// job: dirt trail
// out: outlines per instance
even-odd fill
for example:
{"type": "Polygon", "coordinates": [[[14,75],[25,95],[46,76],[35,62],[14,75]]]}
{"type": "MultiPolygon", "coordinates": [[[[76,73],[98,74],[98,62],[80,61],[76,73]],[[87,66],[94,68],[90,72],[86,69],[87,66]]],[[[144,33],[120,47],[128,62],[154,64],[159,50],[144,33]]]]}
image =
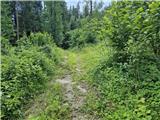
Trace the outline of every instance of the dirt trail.
{"type": "MultiPolygon", "coordinates": [[[[85,101],[85,98],[88,91],[87,90],[88,87],[86,83],[81,81],[74,81],[72,77],[74,75],[70,72],[72,71],[67,70],[64,76],[64,77],[57,79],[56,82],[62,85],[63,93],[64,97],[63,97],[65,102],[66,102],[70,105],[71,111],[71,120],[92,120],[94,119],[89,119],[87,115],[81,111],[81,108],[85,101]]],[[[36,115],[45,109],[46,105],[47,97],[47,93],[49,92],[46,92],[42,94],[36,99],[35,99],[34,103],[25,113],[26,118],[27,120],[30,114],[31,113],[35,115],[36,115]],[[42,107],[39,107],[40,106],[42,107]]],[[[78,56],[76,62],[77,63],[74,74],[76,74],[77,77],[81,77],[82,73],[81,67],[80,64],[80,60],[78,56]]],[[[64,58],[63,64],[64,66],[68,64],[67,63],[68,59],[66,55],[64,58]]],[[[54,83],[55,85],[55,80],[53,80],[48,83],[48,87],[51,87],[54,83]]],[[[49,88],[48,91],[50,90],[49,88]]]]}
{"type": "Polygon", "coordinates": [[[70,103],[71,103],[74,97],[72,86],[72,82],[71,75],[65,75],[65,77],[61,79],[57,79],[56,82],[58,82],[63,85],[64,89],[65,94],[64,92],[65,97],[64,95],[65,100],[69,102],[70,103]]]}
{"type": "MultiPolygon", "coordinates": [[[[87,119],[87,115],[86,115],[80,111],[80,109],[84,103],[85,97],[87,93],[87,88],[85,84],[76,84],[73,80],[71,75],[69,74],[65,75],[62,79],[57,79],[56,81],[61,84],[64,88],[64,95],[65,95],[64,97],[66,101],[69,101],[67,102],[71,105],[72,113],[72,120],[90,120],[88,119],[87,119]]],[[[77,58],[77,64],[76,71],[77,75],[80,75],[81,70],[80,69],[79,58],[77,58]]],[[[67,57],[64,58],[67,59],[67,57]]]]}

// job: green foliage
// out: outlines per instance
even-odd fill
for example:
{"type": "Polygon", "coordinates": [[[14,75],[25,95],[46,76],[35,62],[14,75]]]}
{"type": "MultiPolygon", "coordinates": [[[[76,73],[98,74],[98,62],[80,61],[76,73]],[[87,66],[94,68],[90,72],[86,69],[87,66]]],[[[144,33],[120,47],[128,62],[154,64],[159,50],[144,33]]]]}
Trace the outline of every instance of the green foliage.
{"type": "MultiPolygon", "coordinates": [[[[46,119],[51,120],[60,120],[64,119],[66,120],[70,119],[71,115],[70,116],[70,111],[69,104],[65,103],[64,103],[62,95],[62,86],[60,84],[56,83],[53,84],[48,87],[50,87],[48,91],[47,89],[47,94],[46,98],[42,98],[40,99],[46,100],[46,107],[40,112],[35,114],[30,114],[30,117],[29,115],[28,120],[42,120],[46,119]],[[55,92],[52,92],[53,91],[55,92]]],[[[41,107],[42,106],[39,106],[39,110],[41,107]]],[[[32,112],[34,113],[34,111],[32,112]]]]}
{"type": "Polygon", "coordinates": [[[19,46],[26,46],[24,45],[31,46],[32,45],[41,47],[46,45],[49,44],[53,44],[54,43],[52,38],[49,34],[45,33],[37,33],[35,34],[31,33],[31,35],[29,37],[25,36],[23,37],[19,40],[17,42],[19,46]]]}
{"type": "MultiPolygon", "coordinates": [[[[2,66],[2,84],[1,88],[2,92],[2,109],[1,118],[5,120],[10,119],[23,119],[23,106],[26,105],[27,101],[43,90],[45,83],[56,71],[56,66],[61,63],[62,55],[60,50],[54,43],[64,48],[75,47],[81,48],[87,45],[87,48],[83,48],[78,54],[67,52],[63,54],[67,61],[64,61],[65,67],[70,69],[76,79],[83,79],[88,80],[95,90],[95,93],[90,93],[86,102],[85,110],[91,114],[97,116],[101,119],[108,120],[159,120],[160,116],[160,101],[160,46],[160,2],[156,1],[129,1],[125,0],[123,1],[113,2],[106,10],[102,19],[103,10],[100,15],[101,3],[98,7],[95,2],[96,9],[92,12],[91,7],[92,2],[86,1],[85,10],[84,14],[85,18],[81,18],[78,7],[67,11],[66,4],[65,2],[55,1],[44,1],[44,10],[40,1],[32,2],[18,2],[13,1],[7,2],[2,2],[2,35],[1,39],[2,51],[2,66]],[[15,29],[19,29],[20,36],[25,33],[27,35],[20,38],[17,42],[17,46],[13,48],[10,44],[14,35],[13,25],[15,29]],[[78,59],[82,69],[81,73],[82,77],[78,76],[75,71],[77,64],[76,59],[78,59]],[[35,32],[42,31],[42,28],[53,36],[54,40],[46,33],[39,33],[33,34],[30,32],[35,32]],[[99,42],[102,43],[95,46],[88,46],[88,44],[94,45],[99,42]],[[19,19],[19,26],[17,26],[17,16],[19,19]],[[44,23],[42,24],[42,20],[41,16],[42,14],[44,23]],[[65,57],[67,53],[69,58],[65,57]],[[14,4],[18,3],[18,7],[14,4]],[[17,11],[18,16],[15,15],[17,11]],[[12,15],[14,24],[12,22],[12,15]]],[[[40,120],[49,119],[70,119],[70,110],[68,104],[62,104],[63,102],[61,92],[61,87],[58,85],[54,85],[52,91],[56,91],[53,94],[50,92],[48,96],[48,105],[43,112],[36,115],[31,115],[29,119],[36,119],[40,120]]]]}
{"type": "Polygon", "coordinates": [[[53,59],[55,63],[59,63],[59,62],[61,58],[61,53],[60,53],[58,48],[56,46],[52,37],[53,36],[48,35],[50,34],[44,33],[34,33],[36,34],[31,33],[31,35],[29,37],[25,36],[21,38],[21,39],[17,41],[18,45],[17,49],[15,50],[18,51],[22,51],[24,49],[30,49],[31,46],[35,46],[34,47],[36,46],[37,50],[46,54],[48,58],[52,59],[52,61],[53,59]]]}
{"type": "MultiPolygon", "coordinates": [[[[92,114],[95,114],[103,119],[116,120],[132,120],[130,119],[139,120],[143,119],[146,120],[158,120],[160,117],[159,115],[160,111],[157,106],[160,106],[159,98],[160,99],[159,89],[160,83],[160,69],[160,65],[159,61],[160,57],[159,50],[159,33],[160,29],[159,22],[160,2],[142,2],[144,1],[137,2],[121,1],[119,2],[113,2],[111,6],[107,9],[104,17],[102,21],[103,26],[101,26],[97,36],[99,38],[105,43],[106,49],[111,46],[113,51],[109,55],[105,54],[101,57],[101,59],[97,65],[90,73],[90,75],[93,79],[92,84],[96,88],[97,92],[97,99],[93,102],[85,104],[90,108],[86,109],[92,114]]],[[[90,96],[88,100],[91,100],[90,96]]],[[[101,51],[104,52],[105,50],[101,51]]]]}
{"type": "Polygon", "coordinates": [[[46,31],[51,34],[54,38],[55,39],[55,43],[59,46],[63,45],[62,44],[62,42],[64,38],[64,31],[65,33],[68,29],[67,23],[68,21],[67,17],[68,13],[67,15],[67,10],[65,1],[45,1],[44,3],[45,7],[44,12],[45,16],[44,21],[46,24],[44,24],[44,28],[46,28],[46,31]]]}
{"type": "Polygon", "coordinates": [[[1,42],[1,53],[4,54],[8,54],[8,52],[10,45],[9,40],[3,37],[0,38],[1,42]]]}
{"type": "MultiPolygon", "coordinates": [[[[42,17],[41,19],[42,13],[42,6],[41,1],[16,1],[16,4],[18,5],[14,5],[14,8],[12,8],[13,10],[17,9],[18,15],[18,19],[19,25],[18,27],[20,36],[22,36],[25,32],[28,35],[30,35],[31,32],[41,32],[42,30],[42,17]]],[[[13,4],[14,4],[14,1],[10,2],[13,4]]],[[[17,21],[16,18],[15,21],[17,21]]]]}
{"type": "Polygon", "coordinates": [[[98,116],[103,119],[114,119],[118,120],[125,119],[134,119],[136,120],[145,119],[149,120],[154,118],[154,119],[158,120],[159,116],[159,111],[158,109],[159,103],[158,101],[159,97],[158,93],[159,89],[156,85],[160,86],[158,82],[154,84],[155,83],[148,82],[150,83],[139,81],[137,81],[128,76],[128,73],[124,72],[123,68],[118,68],[113,66],[109,67],[109,59],[106,59],[108,60],[101,62],[96,68],[95,67],[91,73],[92,77],[94,81],[91,81],[93,85],[96,89],[97,90],[96,94],[92,96],[88,96],[86,103],[85,110],[85,111],[90,113],[91,114],[98,116]]]}
{"type": "MultiPolygon", "coordinates": [[[[59,62],[60,58],[61,57],[57,55],[56,51],[58,51],[58,50],[55,45],[51,42],[51,37],[47,34],[38,33],[36,34],[31,34],[28,38],[25,36],[18,41],[18,47],[16,47],[12,52],[12,48],[8,49],[8,54],[2,56],[2,88],[1,87],[2,93],[2,113],[1,118],[5,120],[6,119],[10,119],[10,120],[19,118],[23,118],[23,110],[22,112],[23,105],[25,105],[29,99],[34,97],[34,95],[42,91],[45,85],[46,81],[47,80],[54,74],[56,70],[56,66],[59,62]]],[[[7,46],[6,42],[4,42],[3,49],[7,46]]]]}
{"type": "Polygon", "coordinates": [[[11,5],[8,1],[5,1],[1,2],[1,35],[7,39],[12,39],[10,38],[14,36],[13,29],[11,13],[11,5]]]}
{"type": "Polygon", "coordinates": [[[43,61],[44,57],[41,57],[43,55],[35,53],[35,51],[24,51],[18,56],[5,56],[2,60],[2,105],[2,111],[3,111],[5,116],[4,117],[5,119],[14,119],[14,115],[16,118],[20,111],[18,109],[24,101],[22,101],[30,97],[31,93],[35,92],[35,90],[39,90],[41,89],[41,85],[43,85],[47,76],[46,75],[46,74],[42,72],[45,71],[44,65],[46,65],[47,64],[43,61]]]}
{"type": "Polygon", "coordinates": [[[68,34],[68,39],[70,39],[66,42],[68,43],[70,47],[76,47],[81,48],[85,46],[87,44],[94,44],[98,42],[99,41],[97,36],[98,34],[98,30],[99,30],[101,26],[100,23],[97,18],[92,19],[90,20],[87,18],[81,20],[81,24],[80,26],[82,27],[69,31],[68,34]]]}

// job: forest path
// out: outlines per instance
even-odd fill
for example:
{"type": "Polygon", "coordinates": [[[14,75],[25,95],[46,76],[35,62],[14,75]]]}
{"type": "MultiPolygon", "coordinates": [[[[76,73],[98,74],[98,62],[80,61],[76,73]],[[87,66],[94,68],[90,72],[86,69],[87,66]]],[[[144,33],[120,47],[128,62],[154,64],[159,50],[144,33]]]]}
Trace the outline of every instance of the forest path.
{"type": "MultiPolygon", "coordinates": [[[[88,120],[87,115],[85,115],[85,114],[81,112],[81,108],[84,103],[86,94],[87,94],[87,85],[83,83],[79,82],[78,83],[72,79],[72,74],[68,74],[64,76],[65,77],[61,79],[57,79],[56,82],[60,83],[63,86],[64,90],[64,97],[65,101],[69,101],[68,102],[71,106],[71,120],[88,120]]],[[[79,76],[81,75],[80,60],[80,59],[77,55],[76,61],[76,65],[75,72],[73,72],[77,75],[75,76],[79,76]]],[[[66,62],[68,57],[66,56],[65,55],[66,62]]]]}
{"type": "Polygon", "coordinates": [[[46,110],[51,107],[51,111],[52,111],[52,107],[54,107],[54,105],[52,105],[51,101],[54,101],[56,93],[55,89],[52,87],[56,84],[58,84],[60,85],[62,90],[58,91],[61,92],[61,96],[59,96],[63,99],[62,108],[60,108],[60,111],[63,111],[63,106],[66,106],[67,104],[67,108],[66,111],[67,117],[61,116],[62,117],[58,119],[63,120],[63,119],[68,120],[95,120],[90,118],[92,117],[86,114],[87,113],[82,112],[82,108],[85,102],[88,90],[88,86],[86,82],[82,80],[77,80],[83,76],[81,68],[81,61],[79,56],[77,55],[79,54],[74,53],[75,57],[74,60],[74,65],[69,65],[69,59],[72,59],[73,62],[73,60],[71,56],[66,55],[64,56],[64,60],[62,64],[62,68],[60,69],[64,69],[64,71],[63,75],[59,75],[55,78],[47,83],[46,90],[41,94],[36,97],[30,104],[25,112],[25,119],[28,120],[41,120],[45,119],[52,120],[52,118],[55,119],[54,116],[58,113],[51,112],[47,113],[49,112],[46,110]],[[48,117],[48,113],[50,116],[51,113],[51,117],[47,118],[45,117],[48,117]],[[68,67],[69,66],[72,68],[68,69],[68,67]],[[43,116],[45,116],[44,118],[40,118],[43,116]]]}

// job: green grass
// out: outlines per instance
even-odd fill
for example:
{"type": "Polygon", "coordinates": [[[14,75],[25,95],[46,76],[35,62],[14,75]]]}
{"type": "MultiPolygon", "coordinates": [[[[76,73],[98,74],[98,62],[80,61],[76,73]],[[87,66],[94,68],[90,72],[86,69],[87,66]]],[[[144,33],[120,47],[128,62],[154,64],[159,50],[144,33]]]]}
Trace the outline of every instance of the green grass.
{"type": "MultiPolygon", "coordinates": [[[[59,48],[57,48],[59,53],[58,53],[61,57],[61,62],[56,65],[55,68],[56,70],[53,76],[49,78],[51,79],[50,80],[46,82],[46,84],[45,88],[42,93],[29,102],[29,104],[24,108],[25,110],[25,119],[28,120],[65,120],[70,120],[71,118],[71,110],[69,105],[66,100],[65,102],[64,99],[64,90],[61,84],[58,83],[54,80],[64,77],[66,73],[68,73],[70,65],[68,65],[68,61],[65,63],[66,56],[68,56],[68,53],[65,51],[59,48]]],[[[72,56],[71,57],[72,59],[72,56]]],[[[72,64],[71,65],[72,67],[72,64]]]]}
{"type": "Polygon", "coordinates": [[[112,53],[112,49],[108,47],[107,49],[105,48],[103,43],[99,43],[101,44],[93,45],[88,45],[88,46],[83,48],[80,50],[75,52],[76,56],[77,54],[77,58],[78,60],[77,61],[79,65],[81,71],[81,75],[76,77],[79,77],[74,79],[84,80],[88,82],[90,82],[88,81],[92,82],[92,79],[90,77],[92,76],[90,76],[92,72],[92,71],[99,63],[103,56],[108,56],[108,58],[111,53],[112,53]]]}
{"type": "Polygon", "coordinates": [[[79,108],[84,113],[88,114],[92,116],[98,116],[98,114],[101,114],[97,110],[101,103],[99,103],[97,95],[98,94],[96,90],[93,86],[94,82],[92,78],[92,74],[93,70],[99,63],[103,55],[108,55],[109,58],[109,55],[112,51],[112,49],[108,48],[109,49],[104,48],[104,46],[102,42],[101,44],[93,45],[88,45],[88,46],[81,49],[79,49],[67,51],[68,61],[67,60],[68,69],[69,67],[72,72],[71,73],[73,80],[75,83],[73,87],[76,95],[77,97],[79,94],[77,89],[76,91],[76,86],[82,84],[87,84],[88,93],[85,97],[86,100],[85,101],[84,105],[79,108]]]}
{"type": "Polygon", "coordinates": [[[63,101],[63,97],[62,86],[60,84],[56,83],[49,83],[51,84],[47,87],[50,88],[46,91],[45,92],[47,93],[45,93],[40,96],[35,100],[37,102],[26,112],[29,112],[29,116],[25,119],[30,120],[62,120],[69,120],[71,116],[70,113],[70,109],[69,104],[68,104],[63,101]]]}
{"type": "Polygon", "coordinates": [[[154,106],[156,110],[159,103],[152,96],[151,98],[147,100],[144,96],[149,94],[153,94],[148,92],[150,91],[144,87],[145,88],[136,88],[135,93],[133,87],[141,85],[140,80],[139,82],[127,76],[127,74],[122,71],[121,67],[111,66],[109,66],[110,62],[114,62],[112,59],[114,54],[114,50],[109,47],[105,47],[105,49],[103,49],[103,44],[99,44],[94,46],[89,46],[83,49],[77,53],[80,59],[80,63],[82,71],[82,74],[80,78],[78,77],[74,79],[79,80],[79,82],[83,82],[80,80],[84,80],[88,82],[90,86],[89,87],[89,91],[84,105],[83,106],[82,110],[86,113],[91,115],[92,116],[96,116],[101,120],[133,120],[131,119],[138,120],[155,120],[159,117],[158,112],[159,110],[155,111],[151,106],[154,106]],[[153,116],[158,116],[154,119],[153,116]]]}
{"type": "MultiPolygon", "coordinates": [[[[132,120],[130,119],[139,120],[143,119],[146,120],[153,120],[151,114],[158,114],[152,112],[149,107],[150,103],[143,97],[144,91],[140,89],[135,93],[131,92],[132,90],[132,85],[136,85],[138,83],[134,82],[131,78],[127,77],[121,69],[117,67],[113,66],[109,67],[107,62],[112,62],[112,58],[114,51],[112,48],[104,46],[104,44],[90,45],[80,50],[76,49],[77,50],[72,50],[64,51],[62,57],[63,55],[64,62],[56,73],[58,77],[62,76],[65,74],[71,74],[74,83],[73,87],[75,96],[84,96],[78,92],[77,85],[86,84],[88,93],[85,97],[85,101],[83,105],[79,109],[84,113],[97,119],[104,120],[132,120]]],[[[52,87],[47,92],[45,103],[47,103],[47,106],[43,108],[39,108],[41,112],[34,113],[35,111],[28,116],[29,120],[42,120],[46,119],[51,120],[59,120],[57,119],[63,120],[63,119],[67,120],[71,119],[71,109],[68,103],[64,102],[63,94],[63,90],[61,86],[57,84],[51,84],[52,87]]]]}

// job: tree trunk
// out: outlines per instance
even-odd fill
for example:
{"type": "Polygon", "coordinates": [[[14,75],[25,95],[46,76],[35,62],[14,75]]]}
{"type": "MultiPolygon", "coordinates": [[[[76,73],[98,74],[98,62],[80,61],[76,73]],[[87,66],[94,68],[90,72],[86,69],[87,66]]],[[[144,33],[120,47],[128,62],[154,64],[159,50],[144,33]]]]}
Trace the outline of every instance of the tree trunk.
{"type": "Polygon", "coordinates": [[[18,1],[16,1],[16,26],[17,24],[16,28],[17,38],[18,41],[19,39],[19,25],[18,12],[18,1]]]}
{"type": "Polygon", "coordinates": [[[90,15],[92,15],[92,0],[90,0],[90,15]]]}

